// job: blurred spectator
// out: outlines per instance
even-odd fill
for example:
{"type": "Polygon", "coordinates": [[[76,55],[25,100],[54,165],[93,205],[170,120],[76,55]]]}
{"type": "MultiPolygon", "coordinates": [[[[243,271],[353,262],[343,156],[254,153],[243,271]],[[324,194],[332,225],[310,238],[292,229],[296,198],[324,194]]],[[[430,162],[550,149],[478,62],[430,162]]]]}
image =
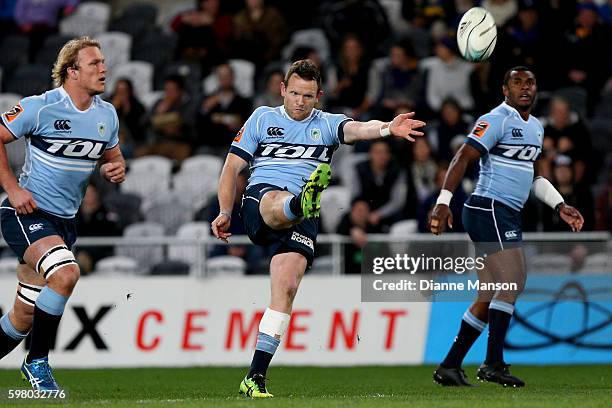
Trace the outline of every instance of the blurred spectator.
{"type": "MultiPolygon", "coordinates": [[[[548,115],[542,119],[546,137],[550,138],[554,144],[554,149],[560,153],[571,156],[575,165],[574,181],[579,182],[586,181],[591,184],[594,180],[595,172],[599,164],[595,154],[593,154],[590,132],[582,121],[577,113],[572,111],[569,102],[565,99],[561,97],[554,97],[550,100],[548,115]],[[591,164],[587,170],[586,163],[591,164]]],[[[545,147],[553,147],[549,145],[545,147]]]]}
{"type": "MultiPolygon", "coordinates": [[[[425,233],[430,232],[427,223],[431,211],[435,205],[440,192],[442,188],[448,167],[445,165],[437,167],[435,178],[435,188],[428,197],[427,197],[418,205],[417,214],[418,227],[419,231],[425,233]]],[[[463,204],[468,197],[460,184],[455,191],[450,204],[450,208],[453,216],[453,228],[448,230],[451,232],[464,232],[461,215],[462,214],[463,204]]]]}
{"type": "Polygon", "coordinates": [[[281,49],[288,39],[287,24],[282,14],[273,6],[266,5],[264,0],[246,0],[244,9],[239,12],[234,18],[234,41],[233,52],[236,57],[248,60],[254,62],[260,70],[266,64],[279,58],[281,49]]]}
{"type": "Polygon", "coordinates": [[[220,0],[196,0],[196,9],[183,12],[176,16],[171,23],[171,28],[177,33],[178,39],[176,54],[178,58],[187,61],[199,62],[202,67],[203,75],[207,75],[211,68],[229,56],[232,36],[232,16],[220,13],[220,0]]]}
{"type": "MultiPolygon", "coordinates": [[[[564,155],[558,155],[555,160],[553,169],[554,177],[553,184],[563,197],[566,203],[578,209],[584,217],[584,222],[583,231],[592,231],[594,226],[594,201],[590,189],[575,183],[571,157],[564,155]]],[[[571,231],[570,227],[560,219],[556,211],[547,206],[543,206],[542,214],[542,222],[544,231],[571,231]]]]}
{"type": "Polygon", "coordinates": [[[346,213],[341,220],[337,228],[337,233],[343,235],[351,237],[352,243],[345,246],[344,255],[344,269],[346,274],[357,274],[361,273],[361,267],[363,259],[363,250],[368,241],[367,234],[372,233],[381,233],[380,227],[370,224],[370,207],[367,200],[358,196],[352,202],[350,212],[346,213]]]}
{"type": "Polygon", "coordinates": [[[161,99],[155,103],[149,115],[149,120],[152,128],[153,140],[151,145],[136,149],[136,157],[149,154],[165,156],[180,163],[191,154],[193,138],[193,105],[190,97],[185,90],[183,77],[178,76],[168,76],[164,83],[164,93],[161,99]]]}
{"type": "Polygon", "coordinates": [[[431,153],[431,149],[426,138],[416,138],[416,139],[412,146],[413,148],[413,159],[411,165],[411,172],[414,185],[419,203],[427,198],[436,188],[435,179],[438,166],[432,157],[431,153]]]}
{"type": "Polygon", "coordinates": [[[342,111],[348,116],[354,118],[358,118],[368,109],[368,104],[365,98],[368,83],[369,61],[368,61],[361,41],[357,35],[349,34],[343,40],[336,66],[336,84],[335,88],[331,90],[330,103],[335,111],[342,111]]]}
{"type": "MultiPolygon", "coordinates": [[[[519,6],[519,11],[517,17],[509,22],[509,24],[503,35],[507,43],[500,43],[511,57],[511,61],[508,61],[508,66],[524,65],[529,66],[538,67],[540,72],[547,72],[549,64],[545,57],[546,55],[546,46],[543,40],[543,35],[539,20],[540,15],[535,1],[531,0],[522,0],[519,6]],[[546,63],[546,67],[542,65],[546,63]]],[[[540,80],[537,88],[541,88],[540,80]]]]}
{"type": "Polygon", "coordinates": [[[497,27],[502,27],[511,19],[517,14],[518,10],[518,0],[482,0],[481,6],[491,13],[496,23],[497,27]]]}
{"type": "Polygon", "coordinates": [[[377,116],[382,120],[391,120],[399,107],[408,107],[409,110],[414,110],[421,104],[422,98],[422,76],[418,69],[418,60],[416,56],[411,42],[406,39],[395,42],[390,50],[390,63],[384,67],[380,77],[380,84],[377,84],[376,95],[369,95],[369,104],[378,103],[381,111],[377,116]]]}
{"type": "MultiPolygon", "coordinates": [[[[427,1],[411,0],[402,0],[402,14],[406,20],[411,21],[413,24],[417,21],[422,22],[426,28],[430,28],[435,22],[444,21],[451,26],[457,16],[457,12],[456,8],[458,1],[434,0],[427,1]]],[[[472,7],[474,1],[470,1],[472,7]]],[[[468,10],[463,10],[464,12],[468,10]]]]}
{"type": "Polygon", "coordinates": [[[246,120],[250,113],[251,105],[249,100],[240,96],[235,90],[233,70],[229,64],[221,64],[216,69],[220,89],[210,95],[205,96],[199,107],[196,117],[196,125],[198,136],[197,142],[198,146],[203,147],[213,154],[225,154],[233,138],[246,120]]]}
{"type": "MultiPolygon", "coordinates": [[[[306,46],[299,46],[294,49],[291,55],[290,61],[287,63],[284,71],[286,71],[291,63],[300,60],[309,59],[315,63],[319,69],[321,73],[322,89],[327,90],[335,88],[335,76],[333,75],[333,71],[326,63],[321,56],[318,50],[312,47],[306,46]]],[[[325,92],[319,101],[320,106],[326,105],[328,97],[325,92]]]]}
{"type": "Polygon", "coordinates": [[[474,70],[473,65],[458,57],[456,39],[449,37],[445,37],[435,43],[435,56],[424,59],[421,63],[421,68],[426,77],[425,86],[425,94],[428,107],[435,112],[439,112],[445,98],[452,97],[457,101],[463,110],[470,111],[474,109],[474,99],[472,95],[471,87],[473,82],[472,78],[474,70]]]}
{"type": "Polygon", "coordinates": [[[602,23],[599,17],[597,8],[591,1],[578,4],[578,9],[574,24],[566,34],[566,46],[563,47],[565,55],[571,55],[571,58],[562,58],[565,64],[566,84],[570,86],[578,86],[587,90],[588,94],[587,107],[589,114],[593,112],[595,106],[599,99],[600,92],[612,69],[610,57],[612,37],[610,28],[602,23]]]}
{"type": "Polygon", "coordinates": [[[356,169],[357,176],[354,185],[353,197],[361,197],[369,203],[371,211],[368,218],[369,222],[376,227],[385,228],[401,218],[408,190],[408,178],[405,170],[401,169],[397,163],[392,158],[390,147],[386,140],[378,140],[372,142],[369,149],[369,160],[357,164],[356,169]]]}
{"type": "Polygon", "coordinates": [[[14,34],[18,32],[18,27],[15,20],[15,12],[17,0],[2,0],[0,3],[0,39],[2,39],[9,35],[14,34]]]}
{"type": "MultiPolygon", "coordinates": [[[[244,259],[247,263],[247,274],[253,273],[264,255],[262,247],[248,244],[246,245],[217,245],[213,246],[209,255],[212,257],[226,255],[236,256],[244,259]]],[[[232,209],[231,220],[232,220],[229,231],[232,235],[246,235],[246,232],[240,211],[242,197],[248,184],[248,172],[242,171],[237,178],[235,201],[232,209]]],[[[211,204],[206,215],[201,213],[196,216],[196,220],[205,220],[211,222],[219,215],[220,209],[218,201],[215,199],[211,204]]]]}
{"type": "MultiPolygon", "coordinates": [[[[101,202],[98,189],[95,185],[90,183],[87,187],[82,203],[76,217],[76,224],[78,236],[101,237],[120,236],[122,232],[119,221],[119,216],[115,213],[107,210],[101,202]]],[[[100,246],[89,247],[83,246],[77,246],[76,258],[83,274],[88,274],[93,270],[97,261],[113,254],[113,248],[100,246]]]]}
{"type": "Polygon", "coordinates": [[[612,0],[607,0],[607,1],[599,6],[599,14],[605,23],[610,27],[612,27],[612,0]]]}
{"type": "Polygon", "coordinates": [[[280,71],[274,70],[269,73],[267,78],[265,90],[260,94],[255,97],[254,108],[262,106],[267,106],[274,107],[279,106],[283,104],[283,98],[280,92],[280,84],[284,78],[284,74],[280,71]]]}
{"type": "Polygon", "coordinates": [[[46,37],[57,32],[59,17],[68,15],[73,12],[79,0],[17,0],[15,8],[15,20],[22,33],[30,37],[30,44],[29,57],[32,62],[36,54],[41,48],[46,37]]]}
{"type": "Polygon", "coordinates": [[[138,144],[144,144],[145,140],[144,122],[145,118],[145,108],[135,95],[131,80],[125,78],[121,78],[116,82],[114,91],[109,100],[115,108],[122,128],[127,128],[132,140],[138,144]]]}
{"type": "Polygon", "coordinates": [[[451,141],[458,135],[466,136],[469,131],[469,124],[463,117],[461,108],[454,98],[446,98],[442,103],[438,119],[431,121],[429,128],[426,134],[432,148],[436,153],[437,159],[450,162],[453,156],[451,149],[451,141]]]}
{"type": "Polygon", "coordinates": [[[595,227],[597,230],[608,231],[612,231],[612,168],[608,168],[604,176],[604,182],[603,187],[600,192],[596,195],[595,202],[595,227]]]}

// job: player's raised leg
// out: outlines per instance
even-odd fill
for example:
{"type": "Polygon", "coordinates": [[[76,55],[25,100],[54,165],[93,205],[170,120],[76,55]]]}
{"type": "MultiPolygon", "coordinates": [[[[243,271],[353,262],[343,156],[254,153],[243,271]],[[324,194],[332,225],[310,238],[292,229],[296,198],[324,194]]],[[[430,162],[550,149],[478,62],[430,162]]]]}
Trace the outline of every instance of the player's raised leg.
{"type": "Polygon", "coordinates": [[[487,265],[491,268],[495,281],[501,283],[516,283],[517,290],[501,290],[496,293],[489,306],[488,316],[489,322],[489,333],[487,347],[487,353],[485,361],[478,370],[477,374],[478,380],[498,383],[504,386],[521,387],[525,385],[522,380],[510,374],[509,365],[504,362],[503,349],[506,335],[514,310],[514,305],[519,295],[523,291],[526,279],[524,256],[521,248],[510,248],[491,255],[487,258],[487,265]]]}
{"type": "Polygon", "coordinates": [[[22,375],[31,384],[34,389],[49,390],[55,390],[59,388],[49,364],[48,357],[52,337],[56,332],[67,302],[80,276],[79,269],[73,254],[66,246],[63,240],[58,235],[51,235],[32,243],[25,252],[24,259],[29,266],[40,273],[47,283],[40,293],[35,303],[32,327],[32,337],[29,352],[21,367],[22,375]]]}
{"type": "Polygon", "coordinates": [[[312,173],[307,181],[304,185],[299,195],[294,195],[286,191],[276,190],[265,192],[262,196],[260,203],[260,211],[263,221],[271,228],[277,230],[286,229],[300,222],[304,218],[313,218],[319,216],[321,207],[320,203],[322,193],[329,185],[331,177],[331,169],[328,163],[320,163],[312,173]]]}
{"type": "Polygon", "coordinates": [[[0,359],[8,354],[21,343],[31,329],[34,312],[34,305],[42,288],[45,284],[44,279],[34,272],[35,271],[25,264],[19,264],[17,268],[18,283],[17,292],[14,303],[13,308],[3,315],[0,319],[0,359]]]}
{"type": "Polygon", "coordinates": [[[272,397],[266,388],[265,381],[267,370],[272,359],[289,324],[293,301],[307,266],[307,260],[303,255],[293,252],[289,252],[276,255],[272,258],[270,266],[271,278],[271,300],[270,305],[266,310],[260,323],[255,352],[253,358],[250,369],[244,380],[240,383],[240,393],[253,398],[272,397]]]}

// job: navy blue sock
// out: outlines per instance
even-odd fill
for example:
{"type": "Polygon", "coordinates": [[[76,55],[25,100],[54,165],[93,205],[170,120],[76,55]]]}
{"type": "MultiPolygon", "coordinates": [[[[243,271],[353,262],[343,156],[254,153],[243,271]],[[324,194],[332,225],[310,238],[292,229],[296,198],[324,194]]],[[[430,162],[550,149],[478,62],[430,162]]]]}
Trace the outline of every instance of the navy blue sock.
{"type": "Polygon", "coordinates": [[[514,310],[514,306],[509,303],[497,300],[493,300],[490,304],[489,309],[489,332],[486,359],[484,363],[489,364],[496,363],[504,361],[503,354],[503,349],[506,335],[514,310]]]}
{"type": "Polygon", "coordinates": [[[301,193],[297,196],[295,196],[290,200],[289,207],[292,213],[298,217],[298,218],[303,216],[303,211],[301,205],[301,193]]]}
{"type": "Polygon", "coordinates": [[[18,346],[27,335],[27,333],[23,333],[18,331],[13,325],[9,318],[8,313],[0,318],[0,359],[10,353],[14,348],[18,346]]]}
{"type": "Polygon", "coordinates": [[[31,363],[32,360],[48,356],[52,341],[55,337],[64,309],[69,297],[60,295],[52,289],[45,285],[35,303],[30,350],[27,357],[27,362],[31,363]]]}
{"type": "Polygon", "coordinates": [[[265,377],[268,368],[272,358],[280,342],[280,340],[266,334],[259,332],[258,334],[256,348],[247,378],[251,378],[255,374],[261,374],[265,377]]]}
{"type": "Polygon", "coordinates": [[[454,341],[446,357],[440,365],[446,368],[457,368],[461,367],[462,362],[469,350],[487,325],[477,318],[467,309],[462,319],[459,332],[454,341]]]}

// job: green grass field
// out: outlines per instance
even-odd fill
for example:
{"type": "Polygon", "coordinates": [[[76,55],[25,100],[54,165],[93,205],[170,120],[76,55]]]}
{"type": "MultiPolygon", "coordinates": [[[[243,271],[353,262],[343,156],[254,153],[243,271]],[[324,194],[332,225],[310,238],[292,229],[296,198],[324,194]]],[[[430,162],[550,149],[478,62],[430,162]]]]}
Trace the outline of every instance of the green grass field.
{"type": "MultiPolygon", "coordinates": [[[[424,407],[564,407],[612,407],[612,366],[513,366],[513,373],[525,380],[528,386],[522,389],[506,389],[495,384],[479,383],[475,388],[442,388],[431,381],[433,366],[420,367],[368,367],[352,368],[272,367],[269,371],[268,389],[277,396],[270,400],[251,400],[240,397],[237,393],[239,383],[246,370],[234,368],[142,369],[73,370],[56,370],[57,380],[69,390],[69,396],[65,402],[52,404],[41,401],[23,401],[22,406],[57,406],[166,407],[170,406],[261,407],[380,407],[395,406],[424,407]]],[[[7,389],[25,388],[16,370],[0,370],[0,406],[8,406],[7,389]]],[[[476,367],[468,367],[466,372],[473,380],[476,367]]]]}

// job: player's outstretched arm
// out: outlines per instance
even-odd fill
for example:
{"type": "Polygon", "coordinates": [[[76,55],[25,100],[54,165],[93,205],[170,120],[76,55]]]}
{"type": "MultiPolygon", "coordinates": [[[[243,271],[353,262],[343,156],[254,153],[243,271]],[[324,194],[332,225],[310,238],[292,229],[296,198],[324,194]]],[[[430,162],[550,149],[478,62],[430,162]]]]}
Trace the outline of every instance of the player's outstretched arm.
{"type": "Polygon", "coordinates": [[[101,175],[107,180],[113,183],[122,183],[125,179],[126,164],[118,145],[113,148],[106,150],[102,156],[102,161],[103,163],[100,168],[101,175]]]}
{"type": "Polygon", "coordinates": [[[423,132],[416,130],[423,127],[426,123],[420,120],[412,119],[414,112],[397,115],[391,122],[384,122],[377,120],[371,120],[367,122],[350,121],[345,124],[343,129],[344,133],[344,141],[349,144],[353,143],[357,141],[378,139],[382,137],[393,136],[400,137],[413,142],[415,136],[423,136],[423,132]]]}
{"type": "Polygon", "coordinates": [[[37,207],[32,194],[28,191],[20,187],[16,178],[9,166],[7,153],[4,145],[15,140],[11,132],[0,123],[0,184],[5,191],[7,192],[9,201],[18,214],[28,214],[33,212],[37,207]]]}
{"type": "Polygon", "coordinates": [[[449,207],[450,201],[455,190],[464,177],[468,165],[479,158],[481,154],[477,149],[466,143],[459,150],[453,158],[450,164],[445,177],[444,184],[434,208],[429,219],[429,228],[432,233],[438,235],[445,231],[446,226],[452,228],[453,218],[449,207]]]}
{"type": "Polygon", "coordinates": [[[220,210],[219,214],[211,224],[212,231],[215,237],[227,243],[228,239],[232,234],[228,232],[231,222],[231,216],[236,194],[236,182],[238,175],[248,164],[244,159],[233,153],[228,153],[226,160],[221,173],[218,188],[218,198],[220,210]]]}

